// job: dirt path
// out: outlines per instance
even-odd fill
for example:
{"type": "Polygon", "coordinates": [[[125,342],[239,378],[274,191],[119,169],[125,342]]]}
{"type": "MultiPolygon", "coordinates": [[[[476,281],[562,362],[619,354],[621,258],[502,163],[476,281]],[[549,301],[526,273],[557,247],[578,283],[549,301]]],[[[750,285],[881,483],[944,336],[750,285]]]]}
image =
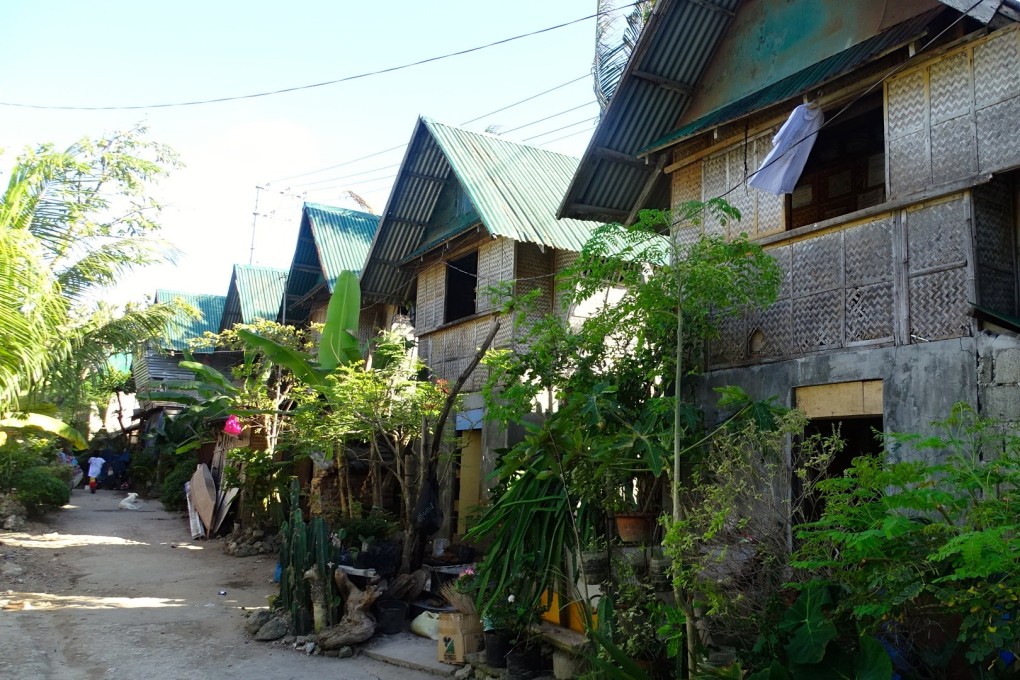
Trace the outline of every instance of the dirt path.
{"type": "Polygon", "coordinates": [[[50,516],[48,526],[32,525],[23,533],[0,533],[0,678],[78,680],[151,678],[192,680],[242,678],[421,680],[435,680],[435,676],[395,667],[365,658],[341,659],[307,656],[284,647],[246,641],[242,629],[244,609],[263,607],[276,586],[270,582],[275,561],[267,557],[236,558],[223,555],[221,541],[191,541],[183,516],[164,512],[159,502],[147,502],[140,511],[117,510],[122,493],[104,490],[92,496],[85,490],[74,490],[70,505],[50,516]]]}

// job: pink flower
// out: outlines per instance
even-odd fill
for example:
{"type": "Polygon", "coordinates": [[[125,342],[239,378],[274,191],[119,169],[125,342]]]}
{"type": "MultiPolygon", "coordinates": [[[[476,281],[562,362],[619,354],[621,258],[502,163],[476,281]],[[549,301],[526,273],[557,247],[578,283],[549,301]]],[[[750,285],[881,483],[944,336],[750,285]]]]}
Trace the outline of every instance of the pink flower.
{"type": "Polygon", "coordinates": [[[242,431],[242,427],[240,422],[236,415],[230,415],[227,420],[222,430],[227,434],[233,436],[238,436],[242,431]]]}

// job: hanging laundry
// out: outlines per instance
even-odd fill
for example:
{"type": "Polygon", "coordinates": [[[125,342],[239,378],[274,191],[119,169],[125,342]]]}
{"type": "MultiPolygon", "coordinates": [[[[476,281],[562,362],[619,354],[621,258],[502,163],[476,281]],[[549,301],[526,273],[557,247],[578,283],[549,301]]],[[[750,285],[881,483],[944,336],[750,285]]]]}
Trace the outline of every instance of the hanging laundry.
{"type": "Polygon", "coordinates": [[[818,106],[802,104],[796,107],[773,139],[773,147],[759,169],[753,174],[748,182],[749,186],[777,195],[791,193],[797,184],[821,126],[824,121],[824,115],[818,106]]]}

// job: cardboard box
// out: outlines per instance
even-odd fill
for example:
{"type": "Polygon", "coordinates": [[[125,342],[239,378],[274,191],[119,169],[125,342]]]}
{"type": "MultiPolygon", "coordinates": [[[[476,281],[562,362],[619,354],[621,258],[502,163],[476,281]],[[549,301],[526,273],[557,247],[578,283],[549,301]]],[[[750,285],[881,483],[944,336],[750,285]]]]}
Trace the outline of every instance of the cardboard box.
{"type": "Polygon", "coordinates": [[[464,664],[466,655],[481,650],[483,645],[483,630],[480,618],[476,615],[471,615],[460,613],[442,613],[439,617],[438,661],[453,664],[464,664]]]}

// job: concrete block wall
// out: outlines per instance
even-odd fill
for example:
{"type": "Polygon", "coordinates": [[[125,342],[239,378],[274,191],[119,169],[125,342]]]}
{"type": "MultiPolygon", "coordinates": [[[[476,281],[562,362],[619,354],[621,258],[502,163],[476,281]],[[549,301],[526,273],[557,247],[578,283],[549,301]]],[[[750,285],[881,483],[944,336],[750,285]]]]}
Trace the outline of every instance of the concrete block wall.
{"type": "Polygon", "coordinates": [[[981,414],[999,420],[1014,427],[1020,427],[1020,338],[1013,334],[997,334],[985,332],[978,337],[978,394],[981,414]]]}

